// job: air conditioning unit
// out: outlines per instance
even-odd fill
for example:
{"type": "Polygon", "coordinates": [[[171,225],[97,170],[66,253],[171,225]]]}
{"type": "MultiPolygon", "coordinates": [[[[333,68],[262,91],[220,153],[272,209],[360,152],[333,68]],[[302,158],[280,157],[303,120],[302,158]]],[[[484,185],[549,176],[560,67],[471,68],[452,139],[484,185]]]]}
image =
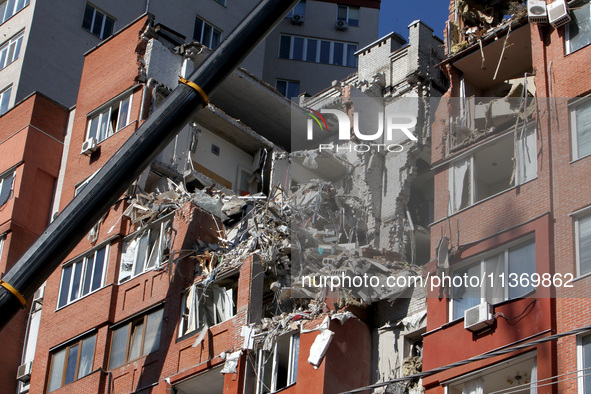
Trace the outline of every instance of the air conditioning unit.
{"type": "Polygon", "coordinates": [[[348,29],[348,25],[346,21],[341,20],[337,20],[335,24],[336,29],[339,30],[346,30],[348,29]]]}
{"type": "Polygon", "coordinates": [[[528,19],[530,23],[534,23],[543,24],[548,23],[548,19],[545,0],[528,0],[527,4],[528,14],[528,19]]]}
{"type": "Polygon", "coordinates": [[[291,23],[295,25],[301,25],[304,21],[304,17],[305,16],[296,14],[297,15],[293,15],[290,19],[291,23]]]}
{"type": "Polygon", "coordinates": [[[464,328],[473,331],[477,331],[488,326],[492,325],[493,321],[492,307],[489,303],[485,302],[474,307],[467,309],[464,313],[464,328]]]}
{"type": "Polygon", "coordinates": [[[17,380],[18,380],[24,383],[28,383],[30,381],[32,368],[32,362],[28,362],[19,366],[17,373],[17,380]]]}
{"type": "Polygon", "coordinates": [[[84,142],[82,146],[82,150],[81,153],[87,155],[89,155],[96,150],[97,142],[95,138],[91,137],[84,142]]]}
{"type": "Polygon", "coordinates": [[[568,8],[564,0],[557,0],[547,5],[548,18],[551,25],[555,28],[557,28],[571,21],[571,16],[569,15],[568,8]]]}

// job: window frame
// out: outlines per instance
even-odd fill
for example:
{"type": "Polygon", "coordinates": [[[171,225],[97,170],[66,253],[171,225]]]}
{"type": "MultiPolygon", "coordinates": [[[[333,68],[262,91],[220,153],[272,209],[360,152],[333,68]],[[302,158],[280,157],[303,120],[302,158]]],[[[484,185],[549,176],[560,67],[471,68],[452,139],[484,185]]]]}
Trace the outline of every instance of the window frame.
{"type": "Polygon", "coordinates": [[[204,19],[197,15],[196,14],[195,24],[194,28],[193,39],[204,45],[212,50],[217,48],[221,44],[223,40],[223,31],[215,26],[204,19]],[[207,43],[203,42],[206,26],[210,28],[211,30],[210,36],[207,43]],[[196,33],[197,25],[197,21],[201,21],[201,30],[199,38],[195,37],[196,33]],[[217,45],[213,46],[214,42],[214,33],[219,33],[219,39],[217,45]]]}
{"type": "Polygon", "coordinates": [[[47,386],[47,393],[52,392],[89,375],[93,372],[93,368],[96,355],[96,345],[97,333],[94,332],[90,335],[83,334],[83,335],[73,339],[60,346],[50,350],[50,364],[48,369],[47,386]],[[84,342],[93,338],[94,343],[91,360],[90,361],[90,367],[87,373],[79,377],[80,371],[80,364],[84,342]],[[58,387],[56,387],[50,390],[52,381],[51,381],[56,355],[65,350],[61,375],[61,380],[58,387]],[[65,381],[67,377],[68,361],[71,349],[78,346],[75,369],[74,372],[74,379],[67,383],[65,381]]]}
{"type": "MultiPolygon", "coordinates": [[[[584,352],[583,339],[591,336],[591,332],[587,332],[577,336],[576,340],[577,354],[577,392],[580,394],[585,394],[585,387],[584,383],[585,379],[585,373],[589,374],[589,370],[586,371],[584,365],[584,352]]],[[[591,351],[591,343],[590,345],[588,350],[591,351]]]]}
{"type": "Polygon", "coordinates": [[[11,178],[10,183],[10,187],[8,190],[6,199],[4,202],[0,200],[0,207],[7,203],[14,195],[14,185],[16,177],[16,168],[11,168],[0,175],[0,198],[5,187],[5,183],[9,177],[11,178]]]}
{"type": "MultiPolygon", "coordinates": [[[[571,49],[571,44],[570,31],[571,25],[575,23],[575,18],[574,13],[572,19],[565,27],[564,42],[564,52],[565,56],[569,55],[578,51],[590,45],[591,45],[591,31],[590,33],[589,40],[590,42],[574,50],[571,49]]],[[[587,1],[582,0],[580,1],[576,1],[568,7],[579,6],[589,6],[590,16],[590,24],[591,22],[591,4],[587,1]]]]}
{"type": "MultiPolygon", "coordinates": [[[[524,298],[536,291],[535,287],[522,295],[514,297],[510,297],[510,291],[512,288],[508,285],[509,275],[511,274],[509,264],[509,253],[510,249],[526,247],[533,244],[534,260],[534,270],[531,274],[537,272],[536,245],[535,235],[532,234],[503,244],[472,257],[470,257],[454,265],[450,275],[453,280],[457,272],[479,264],[479,276],[482,276],[483,272],[487,275],[484,279],[486,282],[487,286],[480,286],[480,301],[477,305],[484,302],[488,302],[486,292],[490,287],[488,277],[491,273],[486,270],[486,263],[492,258],[503,254],[503,272],[505,280],[505,285],[503,289],[503,299],[490,305],[497,305],[509,301],[524,298]]],[[[465,311],[471,307],[464,309],[462,316],[454,317],[456,310],[454,294],[455,287],[452,286],[449,297],[449,323],[464,318],[465,311]]],[[[498,281],[499,277],[494,279],[498,281]]]]}
{"type": "Polygon", "coordinates": [[[352,59],[354,59],[353,64],[349,64],[350,56],[351,51],[354,54],[358,49],[358,44],[356,43],[319,38],[310,37],[285,34],[280,34],[277,58],[281,59],[302,61],[312,63],[334,65],[344,67],[356,68],[358,64],[357,58],[353,55],[352,59]],[[294,55],[295,42],[300,39],[303,40],[302,47],[302,54],[301,59],[294,55]],[[316,47],[314,59],[308,59],[308,47],[311,41],[316,42],[316,47]],[[343,45],[342,54],[340,62],[335,62],[335,45],[343,45]],[[322,61],[324,52],[322,43],[328,43],[328,62],[322,61]],[[284,56],[285,47],[283,46],[284,38],[289,38],[288,55],[284,56]]]}
{"type": "Polygon", "coordinates": [[[24,29],[23,29],[12,37],[4,42],[0,47],[0,70],[4,69],[14,62],[19,59],[21,48],[22,50],[22,42],[24,38],[24,29]],[[10,53],[11,47],[14,48],[12,54],[10,53]]]}
{"type": "Polygon", "coordinates": [[[292,19],[295,15],[300,16],[300,17],[305,19],[306,1],[307,0],[300,0],[288,13],[285,17],[285,19],[292,19]]]}
{"type": "Polygon", "coordinates": [[[84,254],[63,264],[61,274],[56,307],[56,311],[66,307],[104,288],[106,284],[106,278],[107,274],[110,249],[110,242],[107,241],[84,254]],[[102,271],[102,277],[99,286],[92,291],[94,281],[96,257],[101,250],[104,250],[103,266],[102,271]],[[75,264],[81,264],[82,270],[80,274],[78,294],[76,297],[71,299],[73,283],[72,278],[75,273],[75,264]],[[64,281],[64,271],[71,266],[72,270],[69,279],[67,295],[65,304],[60,305],[64,281]],[[89,291],[84,294],[84,287],[88,273],[89,259],[92,255],[92,269],[89,286],[89,291]]]}
{"type": "Polygon", "coordinates": [[[123,366],[159,350],[162,337],[162,331],[164,327],[163,323],[165,319],[164,312],[164,306],[161,304],[139,314],[114,325],[110,329],[111,336],[109,342],[110,342],[108,358],[108,370],[110,371],[123,366]],[[113,342],[116,331],[124,328],[127,327],[127,337],[126,335],[124,362],[115,366],[111,366],[113,347],[113,342]],[[146,339],[146,332],[148,324],[148,317],[161,313],[159,324],[159,332],[155,341],[156,347],[145,353],[146,339]],[[130,358],[135,338],[137,334],[137,327],[141,324],[142,326],[141,344],[138,357],[130,358]]]}
{"type": "Polygon", "coordinates": [[[275,89],[282,95],[286,98],[290,100],[292,99],[292,97],[288,97],[288,94],[290,85],[297,85],[298,89],[298,95],[294,96],[295,97],[299,96],[299,94],[300,82],[298,81],[289,80],[277,78],[275,84],[275,89]],[[285,82],[286,86],[285,88],[285,92],[281,91],[278,85],[281,82],[285,82]]]}
{"type": "Polygon", "coordinates": [[[279,336],[273,345],[273,349],[269,352],[264,351],[261,347],[257,352],[257,362],[256,369],[258,378],[255,389],[255,394],[263,394],[265,389],[264,378],[264,372],[265,364],[270,361],[272,362],[271,371],[271,383],[269,388],[269,393],[275,393],[297,383],[298,361],[300,350],[300,331],[293,331],[279,336]],[[284,387],[277,387],[278,363],[278,343],[281,338],[289,335],[289,348],[288,361],[287,382],[284,387]],[[297,345],[297,350],[296,347],[295,342],[297,345]]]}
{"type": "Polygon", "coordinates": [[[574,224],[574,235],[575,257],[575,264],[576,274],[577,278],[589,275],[591,274],[591,265],[586,272],[582,273],[581,260],[581,242],[580,235],[581,237],[580,222],[582,220],[591,220],[591,207],[588,207],[573,215],[574,224]]]}
{"type": "Polygon", "coordinates": [[[161,253],[160,260],[163,256],[164,250],[163,246],[167,246],[162,242],[166,242],[163,238],[168,227],[172,228],[173,224],[174,212],[155,221],[155,222],[141,228],[123,239],[122,250],[119,267],[118,284],[121,284],[129,281],[143,274],[160,268],[163,261],[156,261],[153,266],[148,266],[151,260],[151,253],[145,253],[143,267],[142,271],[136,274],[136,267],[138,260],[138,256],[140,252],[139,244],[147,233],[147,249],[150,249],[149,244],[153,228],[159,227],[158,250],[161,253]],[[126,252],[123,251],[129,246],[129,242],[137,240],[134,253],[134,260],[131,269],[131,275],[122,280],[121,276],[124,256],[126,252]]]}
{"type": "Polygon", "coordinates": [[[11,109],[10,105],[10,101],[12,88],[12,83],[8,86],[0,91],[0,117],[11,109]]]}
{"type": "Polygon", "coordinates": [[[344,5],[339,4],[337,7],[336,17],[336,21],[343,21],[350,27],[359,27],[360,17],[360,7],[359,7],[344,5]],[[356,9],[358,13],[359,14],[357,19],[351,19],[350,15],[351,13],[351,9],[356,9]],[[343,18],[339,16],[339,12],[342,8],[346,10],[346,17],[344,20],[343,18]],[[351,21],[356,21],[352,24],[351,21]]]}
{"type": "Polygon", "coordinates": [[[591,96],[584,96],[586,97],[579,98],[573,101],[568,104],[569,110],[569,123],[571,142],[571,155],[572,161],[575,161],[591,156],[591,148],[587,154],[579,155],[578,150],[579,146],[578,141],[579,143],[578,129],[576,120],[577,116],[576,114],[579,107],[585,105],[589,106],[591,111],[591,96]]]}
{"type": "Polygon", "coordinates": [[[99,38],[103,40],[112,36],[115,31],[115,27],[116,19],[92,4],[87,2],[84,10],[82,28],[88,32],[99,38]],[[94,24],[96,17],[97,13],[102,15],[102,20],[99,34],[97,34],[93,31],[95,27],[94,24]],[[90,27],[88,28],[84,26],[85,22],[86,10],[87,12],[88,8],[92,8],[93,11],[92,18],[90,22],[90,27]],[[112,21],[112,29],[108,35],[105,34],[105,26],[108,19],[112,21]]]}
{"type": "Polygon", "coordinates": [[[97,109],[91,112],[87,116],[86,136],[85,141],[92,137],[96,139],[97,143],[101,143],[131,124],[131,114],[133,106],[134,87],[129,92],[129,90],[111,100],[97,109]],[[123,106],[122,104],[127,101],[126,117],[124,125],[121,122],[121,114],[123,106]],[[117,118],[114,130],[112,126],[112,112],[115,107],[117,110],[117,118]],[[104,138],[100,139],[98,134],[101,134],[100,127],[105,122],[104,138]],[[93,127],[93,123],[96,119],[97,125],[93,136],[90,135],[93,127]]]}
{"type": "Polygon", "coordinates": [[[19,4],[22,1],[16,0],[7,0],[0,3],[0,25],[3,24],[29,5],[30,0],[23,0],[21,5],[19,9],[19,4]],[[7,9],[6,4],[10,3],[11,1],[13,5],[12,13],[7,18],[7,9]]]}

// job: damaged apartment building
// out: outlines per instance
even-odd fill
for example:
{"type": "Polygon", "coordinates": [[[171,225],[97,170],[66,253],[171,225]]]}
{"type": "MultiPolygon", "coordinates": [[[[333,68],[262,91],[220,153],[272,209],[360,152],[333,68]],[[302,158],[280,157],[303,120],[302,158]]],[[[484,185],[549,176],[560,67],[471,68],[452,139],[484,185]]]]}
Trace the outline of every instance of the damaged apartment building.
{"type": "MultiPolygon", "coordinates": [[[[360,72],[313,97],[301,98],[301,107],[293,104],[278,92],[243,69],[235,70],[215,93],[210,104],[200,112],[101,219],[46,282],[27,329],[26,354],[18,374],[18,392],[201,393],[342,392],[420,371],[426,318],[424,290],[410,285],[368,286],[358,289],[340,285],[306,286],[303,276],[368,273],[380,278],[417,276],[428,259],[430,239],[427,227],[433,216],[433,179],[429,176],[430,149],[428,121],[432,115],[427,98],[441,96],[447,82],[435,66],[442,60],[442,44],[420,20],[410,25],[409,44],[393,33],[357,52],[360,72]],[[291,124],[307,123],[311,110],[342,109],[350,116],[365,105],[367,99],[398,108],[414,119],[410,138],[395,134],[399,152],[349,152],[333,154],[312,149],[294,151],[300,143],[291,124]]],[[[185,44],[174,33],[145,14],[86,54],[76,107],[71,108],[53,211],[59,212],[178,84],[179,75],[186,78],[210,51],[198,43],[185,44]]],[[[422,392],[420,381],[390,385],[386,392],[422,392]]],[[[326,114],[330,130],[339,126],[326,114]]]]}
{"type": "Polygon", "coordinates": [[[587,317],[589,286],[589,207],[591,203],[588,181],[590,175],[587,113],[591,80],[588,75],[590,6],[588,1],[451,0],[446,31],[446,59],[440,64],[450,80],[450,87],[438,104],[432,130],[432,165],[435,187],[434,216],[431,228],[431,262],[424,268],[424,275],[447,275],[455,279],[463,277],[487,277],[477,286],[459,282],[443,284],[429,293],[427,330],[424,334],[424,369],[437,371],[422,380],[427,393],[502,393],[515,392],[546,393],[581,393],[590,391],[587,367],[591,348],[588,334],[568,331],[590,324],[587,317]],[[500,282],[509,277],[522,279],[518,283],[500,282]],[[560,340],[552,339],[550,334],[565,335],[560,340]],[[552,280],[537,283],[536,277],[552,280]],[[505,351],[492,357],[499,348],[505,351]],[[511,351],[519,343],[523,348],[511,351]]]}

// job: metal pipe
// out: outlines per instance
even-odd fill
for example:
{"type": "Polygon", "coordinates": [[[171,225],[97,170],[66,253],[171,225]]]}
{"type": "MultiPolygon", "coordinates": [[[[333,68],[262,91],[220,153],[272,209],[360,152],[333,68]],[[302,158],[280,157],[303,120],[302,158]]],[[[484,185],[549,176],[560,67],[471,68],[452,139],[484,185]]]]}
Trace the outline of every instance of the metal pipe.
{"type": "MultiPolygon", "coordinates": [[[[263,0],[255,8],[234,30],[224,42],[206,58],[202,65],[188,78],[189,84],[179,84],[162,104],[136,131],[108,161],[82,190],[64,209],[2,279],[9,285],[0,289],[0,330],[4,327],[21,307],[18,293],[28,299],[55,270],[84,236],[107,211],[132,183],[206,103],[206,98],[214,93],[223,81],[247,56],[299,0],[263,0]],[[191,86],[196,85],[202,92],[191,86]],[[7,289],[16,290],[17,294],[7,289]]],[[[249,92],[236,92],[246,96],[249,92]]]]}

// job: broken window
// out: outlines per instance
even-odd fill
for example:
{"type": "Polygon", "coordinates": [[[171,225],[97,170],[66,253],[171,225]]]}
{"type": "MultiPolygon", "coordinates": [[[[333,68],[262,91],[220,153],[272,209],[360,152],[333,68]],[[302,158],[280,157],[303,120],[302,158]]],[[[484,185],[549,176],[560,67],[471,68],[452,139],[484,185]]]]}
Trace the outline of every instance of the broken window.
{"type": "Polygon", "coordinates": [[[65,306],[101,288],[104,284],[106,272],[109,246],[106,245],[95,250],[83,257],[71,263],[64,265],[62,272],[61,282],[58,303],[58,308],[65,306]]]}
{"type": "MultiPolygon", "coordinates": [[[[464,317],[464,311],[485,301],[493,305],[507,300],[522,297],[534,290],[533,281],[519,281],[523,274],[527,274],[529,279],[536,272],[535,243],[533,239],[524,242],[514,243],[491,252],[466,263],[461,263],[459,268],[454,269],[453,277],[461,278],[469,283],[462,282],[461,286],[452,286],[452,320],[464,317]],[[470,279],[475,277],[479,279],[484,278],[480,286],[470,286],[470,279]]],[[[458,278],[454,283],[460,283],[458,278]]]]}
{"type": "Polygon", "coordinates": [[[586,214],[586,215],[575,218],[575,233],[576,251],[577,273],[580,276],[587,274],[591,272],[591,214],[586,214]]]}
{"type": "Polygon", "coordinates": [[[24,35],[24,31],[22,31],[0,47],[0,70],[4,68],[13,62],[18,59],[20,52],[24,35]]]}
{"type": "Polygon", "coordinates": [[[570,121],[573,159],[577,159],[591,154],[591,98],[587,98],[578,100],[570,105],[570,121]]]}
{"type": "Polygon", "coordinates": [[[15,170],[11,170],[6,173],[0,176],[0,206],[4,205],[12,196],[13,192],[13,187],[15,175],[15,170]]]}
{"type": "Polygon", "coordinates": [[[300,338],[299,333],[293,333],[280,336],[272,347],[271,351],[259,350],[257,364],[258,366],[256,394],[262,394],[273,393],[295,383],[297,379],[299,348],[299,342],[300,338]]]}
{"type": "MultiPolygon", "coordinates": [[[[313,38],[285,35],[281,35],[279,46],[279,58],[304,61],[308,62],[330,64],[352,67],[357,67],[357,58],[353,55],[357,50],[357,44],[334,41],[318,40],[313,38]]],[[[296,96],[286,96],[290,98],[296,96]]]]}
{"type": "Polygon", "coordinates": [[[204,287],[200,284],[193,284],[183,296],[182,301],[182,314],[179,329],[179,338],[202,328],[206,325],[210,327],[232,318],[236,312],[237,290],[238,276],[233,276],[217,283],[204,287]]]}
{"type": "Polygon", "coordinates": [[[567,24],[565,37],[566,43],[565,47],[567,54],[571,53],[588,45],[591,44],[591,7],[589,2],[585,2],[571,8],[569,10],[572,20],[567,24]]]}
{"type": "Polygon", "coordinates": [[[163,308],[160,308],[150,313],[130,320],[114,329],[111,338],[111,347],[109,361],[109,369],[113,369],[157,350],[159,347],[163,316],[163,308]]]}
{"type": "Polygon", "coordinates": [[[532,126],[521,132],[517,132],[518,136],[515,143],[514,134],[510,133],[487,144],[451,164],[449,174],[450,206],[450,213],[456,212],[489,197],[506,190],[518,184],[522,184],[537,177],[537,154],[536,133],[532,126]],[[515,162],[506,152],[514,152],[515,162]]]}
{"type": "Polygon", "coordinates": [[[218,29],[209,24],[199,17],[196,17],[193,39],[210,48],[213,49],[217,48],[221,42],[222,32],[218,29]]]}
{"type": "Polygon", "coordinates": [[[5,22],[29,4],[29,0],[7,0],[0,3],[0,24],[5,22]]]}
{"type": "Polygon", "coordinates": [[[96,334],[81,340],[77,340],[73,343],[63,346],[58,350],[52,352],[51,357],[51,362],[48,386],[48,392],[51,392],[61,387],[87,375],[93,370],[93,362],[96,339],[96,334]]]}
{"type": "Polygon", "coordinates": [[[98,143],[104,140],[125,127],[130,124],[130,112],[132,101],[132,96],[131,94],[126,97],[100,109],[89,116],[88,126],[87,139],[95,138],[98,143]]]}
{"type": "Polygon", "coordinates": [[[355,27],[359,26],[359,19],[360,9],[359,7],[345,6],[339,5],[337,11],[337,21],[341,21],[345,22],[349,26],[355,26],[355,27]]]}
{"type": "Polygon", "coordinates": [[[124,242],[120,267],[119,284],[150,270],[159,267],[165,260],[170,252],[170,247],[172,224],[172,219],[164,219],[157,222],[146,229],[141,230],[128,237],[124,242]]]}
{"type": "Polygon", "coordinates": [[[86,30],[97,36],[102,39],[109,37],[113,34],[115,19],[98,10],[93,6],[87,3],[86,5],[85,12],[83,18],[83,23],[82,27],[86,30]]]}
{"type": "Polygon", "coordinates": [[[13,86],[9,86],[2,91],[0,93],[0,115],[2,115],[8,111],[9,107],[10,98],[12,87],[13,86]]]}

